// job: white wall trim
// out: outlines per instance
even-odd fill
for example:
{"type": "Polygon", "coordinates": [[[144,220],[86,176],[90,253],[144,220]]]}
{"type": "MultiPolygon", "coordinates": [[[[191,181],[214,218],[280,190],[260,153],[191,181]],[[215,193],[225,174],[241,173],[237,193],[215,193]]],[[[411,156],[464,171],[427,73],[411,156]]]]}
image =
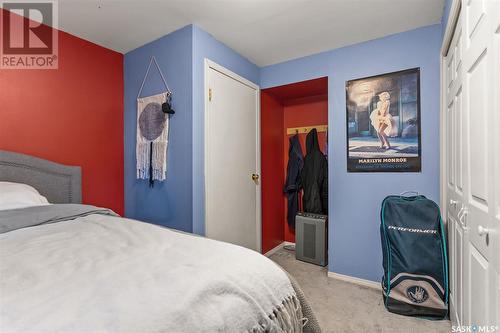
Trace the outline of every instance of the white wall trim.
{"type": "MultiPolygon", "coordinates": [[[[204,220],[205,236],[208,235],[207,220],[208,211],[207,208],[207,167],[208,135],[209,131],[208,112],[210,106],[209,99],[209,85],[208,74],[210,69],[217,71],[255,90],[256,112],[256,138],[257,140],[256,145],[257,149],[256,156],[256,173],[260,175],[261,173],[261,160],[260,125],[260,87],[252,82],[224,67],[206,58],[204,60],[204,163],[203,173],[204,183],[204,220]]],[[[259,184],[256,188],[256,225],[257,249],[260,254],[262,251],[262,232],[261,185],[259,184]]]]}
{"type": "Polygon", "coordinates": [[[264,254],[266,257],[270,257],[271,256],[277,252],[282,249],[285,244],[285,242],[281,242],[281,243],[272,249],[268,251],[264,254]]]}
{"type": "Polygon", "coordinates": [[[442,55],[440,55],[440,113],[439,117],[440,121],[439,141],[440,147],[440,187],[440,204],[442,220],[444,221],[445,225],[447,225],[447,205],[446,176],[447,178],[446,170],[447,166],[446,155],[446,135],[445,116],[447,108],[446,101],[446,70],[445,57],[442,55]]]}
{"type": "Polygon", "coordinates": [[[449,14],[442,43],[440,57],[440,204],[441,212],[445,225],[447,225],[447,202],[446,179],[447,175],[446,172],[447,168],[446,155],[446,127],[445,116],[447,108],[446,93],[446,67],[445,58],[448,52],[455,30],[456,25],[461,11],[461,0],[452,0],[449,14]]]}
{"type": "Polygon", "coordinates": [[[455,28],[456,22],[457,22],[461,7],[461,0],[452,0],[452,5],[451,3],[448,19],[446,23],[445,32],[443,38],[441,49],[441,54],[443,57],[447,54],[453,35],[455,28]]]}
{"type": "Polygon", "coordinates": [[[266,257],[270,257],[271,256],[275,253],[283,248],[285,247],[283,246],[291,245],[295,246],[295,243],[290,242],[286,241],[283,241],[278,245],[264,254],[266,257]]]}
{"type": "Polygon", "coordinates": [[[211,68],[215,70],[248,86],[258,91],[260,91],[260,87],[254,83],[224,67],[207,58],[205,58],[205,68],[211,68]]]}
{"type": "Polygon", "coordinates": [[[364,279],[354,277],[337,273],[329,271],[328,272],[328,277],[331,278],[342,281],[362,286],[367,287],[378,290],[381,290],[381,285],[380,283],[364,279]]]}
{"type": "MultiPolygon", "coordinates": [[[[450,11],[447,23],[446,22],[445,32],[442,43],[440,57],[440,203],[442,218],[445,224],[445,229],[448,233],[448,215],[447,211],[448,207],[447,188],[446,180],[447,176],[447,162],[446,157],[447,153],[446,144],[447,133],[446,118],[446,112],[448,107],[446,94],[447,90],[446,73],[446,57],[455,32],[455,30],[461,10],[461,0],[452,0],[450,11]]],[[[450,319],[453,325],[460,325],[460,323],[455,306],[452,295],[449,295],[450,319]]],[[[449,272],[449,281],[453,280],[454,271],[450,269],[449,272]]],[[[450,241],[448,236],[447,243],[450,241]]]]}

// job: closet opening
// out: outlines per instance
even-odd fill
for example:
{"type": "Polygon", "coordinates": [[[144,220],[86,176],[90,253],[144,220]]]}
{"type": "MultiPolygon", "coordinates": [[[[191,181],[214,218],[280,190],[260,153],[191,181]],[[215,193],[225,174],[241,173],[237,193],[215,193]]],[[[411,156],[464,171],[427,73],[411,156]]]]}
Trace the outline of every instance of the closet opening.
{"type": "MultiPolygon", "coordinates": [[[[295,243],[296,237],[296,229],[290,226],[287,220],[288,208],[288,194],[284,192],[289,156],[290,138],[297,134],[304,159],[307,153],[306,137],[314,127],[317,131],[317,137],[320,151],[327,157],[328,103],[328,77],[323,77],[317,79],[309,80],[261,90],[261,171],[262,201],[262,253],[266,253],[278,247],[282,244],[295,243]]],[[[299,191],[298,196],[298,211],[303,212],[303,191],[299,191]]]]}

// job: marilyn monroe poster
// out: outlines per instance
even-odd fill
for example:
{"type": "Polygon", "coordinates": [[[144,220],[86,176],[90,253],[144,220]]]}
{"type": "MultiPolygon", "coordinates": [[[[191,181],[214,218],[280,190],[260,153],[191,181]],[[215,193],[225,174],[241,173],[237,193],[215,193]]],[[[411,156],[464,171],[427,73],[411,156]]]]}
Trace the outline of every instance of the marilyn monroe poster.
{"type": "Polygon", "coordinates": [[[419,68],[407,70],[349,81],[346,84],[347,126],[348,139],[347,144],[347,166],[348,172],[421,172],[420,117],[420,72],[419,68]]]}

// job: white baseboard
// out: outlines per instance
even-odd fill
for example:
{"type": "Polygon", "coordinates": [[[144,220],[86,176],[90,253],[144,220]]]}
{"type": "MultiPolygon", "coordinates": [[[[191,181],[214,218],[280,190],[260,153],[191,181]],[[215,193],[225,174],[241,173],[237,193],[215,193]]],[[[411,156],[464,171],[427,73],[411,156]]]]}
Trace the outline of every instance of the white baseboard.
{"type": "Polygon", "coordinates": [[[379,290],[381,290],[381,285],[380,283],[364,279],[358,278],[329,271],[328,273],[328,277],[347,282],[379,290]]]}
{"type": "Polygon", "coordinates": [[[269,257],[284,247],[284,246],[289,245],[295,245],[295,243],[284,241],[278,245],[264,254],[264,256],[269,257]]]}
{"type": "Polygon", "coordinates": [[[281,243],[275,247],[264,254],[264,256],[269,257],[278,251],[282,248],[283,248],[285,242],[283,242],[281,243]]]}

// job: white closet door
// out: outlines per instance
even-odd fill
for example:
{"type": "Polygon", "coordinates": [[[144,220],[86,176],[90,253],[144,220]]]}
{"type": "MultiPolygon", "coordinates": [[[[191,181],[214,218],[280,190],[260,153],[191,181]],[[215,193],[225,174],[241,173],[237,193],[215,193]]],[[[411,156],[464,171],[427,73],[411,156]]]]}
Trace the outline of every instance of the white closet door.
{"type": "Polygon", "coordinates": [[[462,73],[463,63],[463,44],[462,25],[459,17],[445,62],[446,108],[444,119],[446,124],[446,144],[445,148],[446,154],[446,186],[448,203],[446,220],[448,225],[448,237],[450,254],[449,258],[450,276],[450,301],[453,313],[451,317],[457,320],[457,325],[462,325],[464,310],[465,287],[463,277],[468,265],[464,257],[466,250],[465,245],[468,241],[468,233],[462,218],[465,199],[467,194],[466,177],[468,165],[465,159],[465,127],[463,107],[463,77],[462,73]]]}
{"type": "Polygon", "coordinates": [[[493,116],[491,127],[493,130],[493,167],[494,179],[493,206],[493,212],[490,225],[490,230],[489,235],[492,249],[491,252],[491,263],[492,267],[490,280],[493,281],[492,293],[497,296],[492,296],[491,307],[496,321],[496,325],[500,326],[500,129],[500,67],[500,0],[496,0],[491,4],[490,13],[490,29],[493,36],[492,52],[493,66],[492,70],[493,80],[493,93],[494,97],[493,116]]]}
{"type": "Polygon", "coordinates": [[[500,163],[499,116],[500,110],[498,101],[500,69],[499,60],[500,6],[497,0],[461,0],[461,10],[448,53],[445,59],[446,107],[444,116],[445,126],[445,172],[447,207],[447,216],[450,244],[450,253],[452,318],[456,319],[460,325],[499,325],[500,299],[499,293],[500,287],[499,263],[500,259],[500,222],[500,163]]]}
{"type": "Polygon", "coordinates": [[[498,178],[498,170],[494,170],[495,151],[497,151],[498,142],[495,146],[494,135],[495,129],[493,121],[498,110],[494,111],[494,95],[498,93],[498,85],[494,90],[495,82],[493,73],[494,63],[494,53],[493,46],[494,32],[492,28],[493,18],[499,14],[494,11],[494,1],[480,0],[462,0],[463,50],[463,90],[464,98],[463,109],[466,133],[465,156],[468,166],[465,178],[468,188],[464,203],[464,211],[462,219],[470,230],[467,255],[468,267],[466,278],[467,284],[467,325],[491,325],[496,319],[495,309],[491,307],[491,297],[495,294],[494,282],[491,278],[493,254],[492,250],[493,246],[490,234],[495,210],[495,178],[498,178]]]}
{"type": "Polygon", "coordinates": [[[226,69],[207,60],[205,70],[207,89],[205,124],[205,181],[206,237],[228,242],[259,251],[261,245],[260,202],[260,188],[258,176],[260,169],[259,118],[258,105],[259,91],[258,87],[226,69]]]}

